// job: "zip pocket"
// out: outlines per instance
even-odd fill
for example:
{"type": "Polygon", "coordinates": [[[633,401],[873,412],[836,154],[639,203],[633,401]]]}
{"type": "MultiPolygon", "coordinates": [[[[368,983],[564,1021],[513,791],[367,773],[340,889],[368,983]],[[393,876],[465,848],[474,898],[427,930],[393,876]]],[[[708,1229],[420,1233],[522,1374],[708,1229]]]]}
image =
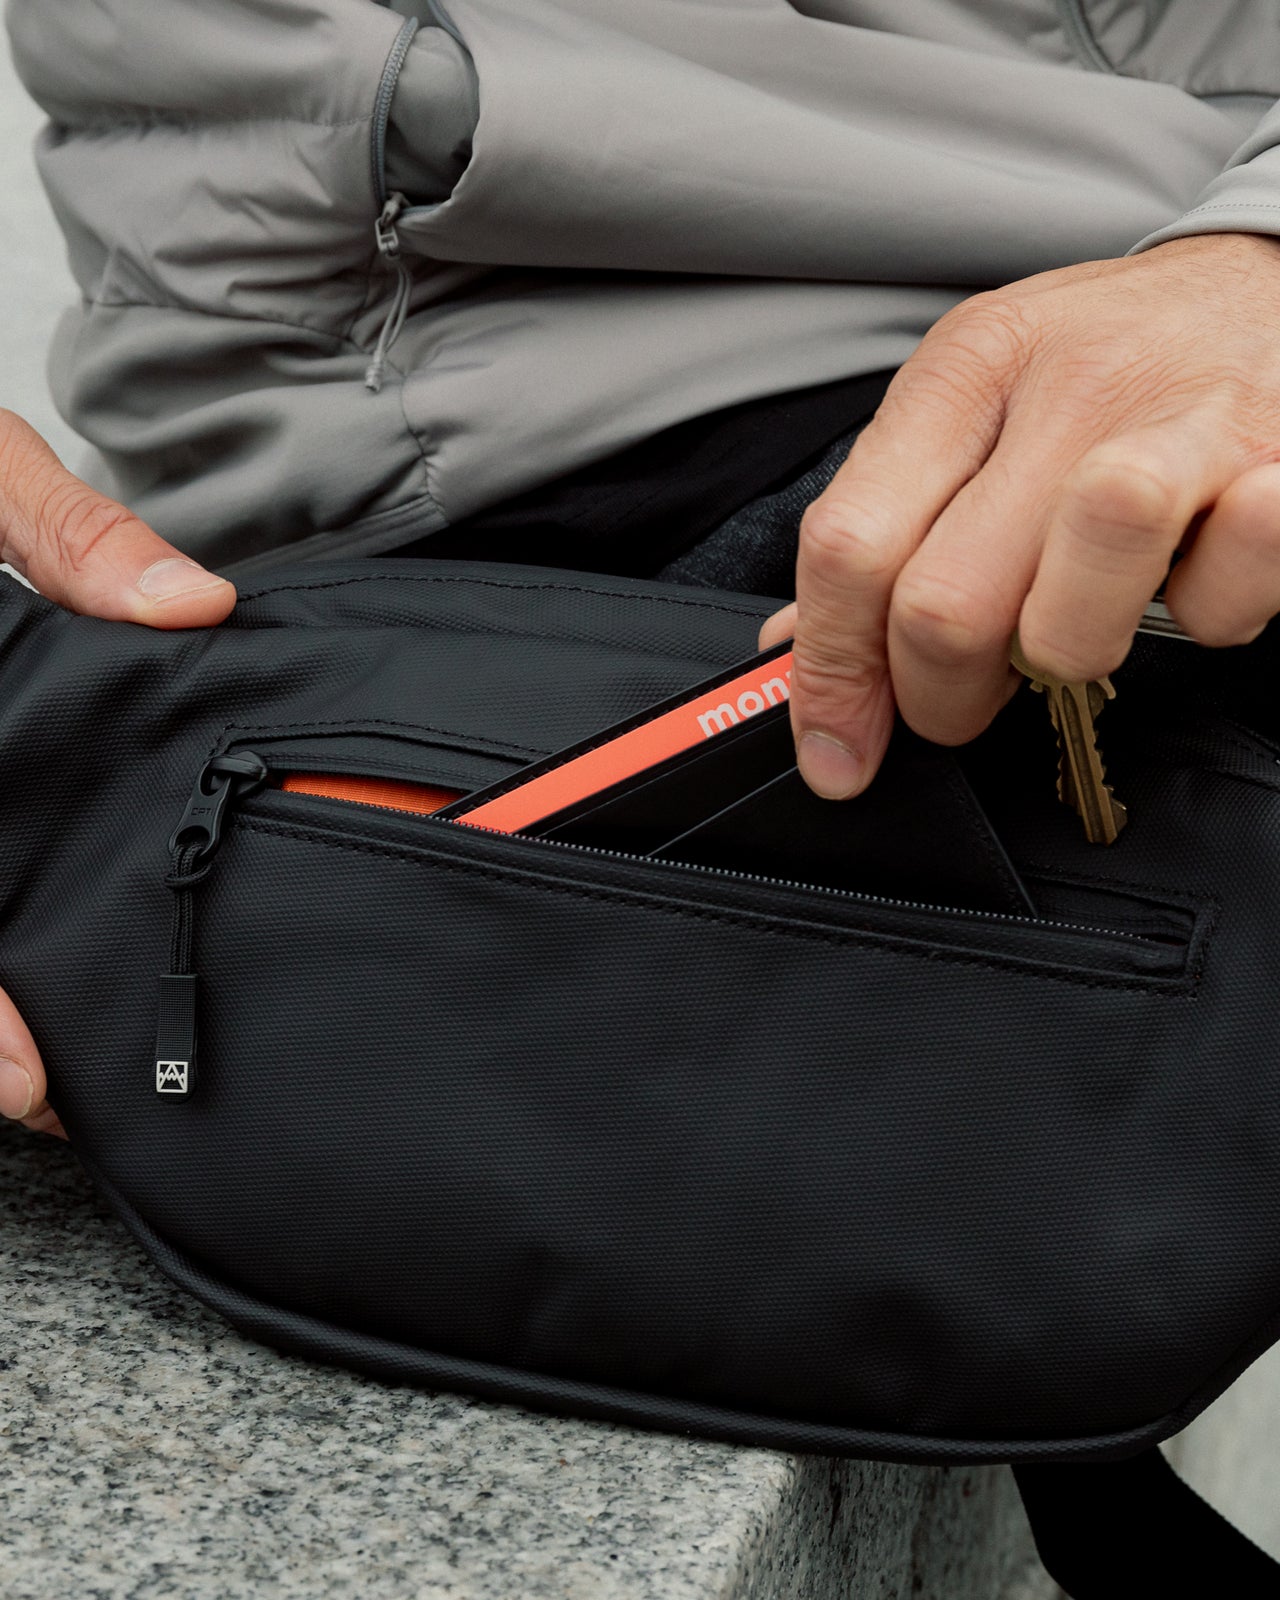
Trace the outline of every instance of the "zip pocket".
{"type": "Polygon", "coordinates": [[[565,893],[585,893],[736,922],[878,946],[915,956],[994,963],[1068,981],[1177,989],[1186,985],[1208,925],[1203,906],[1102,883],[1080,887],[1043,875],[1035,881],[1051,892],[1056,917],[1027,917],[904,901],[665,859],[659,860],[558,840],[522,838],[412,812],[419,809],[293,787],[297,750],[235,748],[211,757],[201,769],[190,800],[169,841],[170,865],[164,881],[175,893],[168,974],[161,976],[155,1071],[156,1094],[189,1098],[196,1081],[197,1033],[194,891],[212,873],[229,825],[239,812],[247,825],[274,825],[316,841],[349,840],[359,849],[474,868],[565,893]]]}
{"type": "Polygon", "coordinates": [[[344,803],[426,814],[464,793],[517,769],[539,752],[453,733],[449,730],[333,723],[280,729],[257,729],[250,748],[246,729],[228,728],[220,749],[202,764],[182,815],[168,841],[169,864],[163,883],[174,892],[168,972],[159,976],[154,1091],[167,1097],[188,1098],[194,1090],[197,1070],[198,978],[193,965],[194,890],[211,872],[231,809],[272,782],[282,790],[324,796],[344,803]]]}

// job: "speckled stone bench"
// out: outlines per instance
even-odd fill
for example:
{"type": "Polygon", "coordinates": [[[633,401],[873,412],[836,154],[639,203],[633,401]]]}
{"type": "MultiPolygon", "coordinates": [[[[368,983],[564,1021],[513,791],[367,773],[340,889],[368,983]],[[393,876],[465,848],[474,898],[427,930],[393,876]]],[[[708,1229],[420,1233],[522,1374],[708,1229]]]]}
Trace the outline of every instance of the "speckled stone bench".
{"type": "Polygon", "coordinates": [[[1036,1600],[1054,1593],[1036,1562],[1011,1477],[1004,1469],[936,1471],[751,1450],[524,1412],[458,1397],[383,1386],[249,1344],[166,1281],[99,1201],[66,1146],[5,1127],[0,1132],[0,1546],[4,1600],[52,1600],[91,1592],[97,1600],[360,1596],[362,1600],[543,1600],[758,1600],[870,1596],[1036,1600]]]}

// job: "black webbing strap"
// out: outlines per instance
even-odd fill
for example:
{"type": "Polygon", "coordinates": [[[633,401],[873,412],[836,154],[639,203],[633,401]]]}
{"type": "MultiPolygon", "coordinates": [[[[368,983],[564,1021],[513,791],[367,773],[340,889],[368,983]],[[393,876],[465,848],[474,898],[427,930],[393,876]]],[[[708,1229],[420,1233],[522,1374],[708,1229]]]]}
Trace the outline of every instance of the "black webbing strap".
{"type": "Polygon", "coordinates": [[[1073,1600],[1178,1600],[1184,1597],[1231,1600],[1272,1600],[1280,1595],[1280,1567],[1180,1479],[1158,1448],[1152,1448],[1120,1462],[1017,1465],[1013,1468],[1042,1562],[1052,1576],[1073,1600]]]}

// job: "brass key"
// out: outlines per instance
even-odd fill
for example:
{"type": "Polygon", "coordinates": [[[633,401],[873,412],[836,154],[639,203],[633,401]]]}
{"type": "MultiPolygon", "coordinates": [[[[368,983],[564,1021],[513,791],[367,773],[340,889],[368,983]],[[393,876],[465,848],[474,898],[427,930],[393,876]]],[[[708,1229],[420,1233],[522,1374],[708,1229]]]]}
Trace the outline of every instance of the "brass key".
{"type": "Polygon", "coordinates": [[[1113,844],[1128,819],[1125,806],[1116,800],[1105,780],[1105,771],[1096,740],[1094,724],[1105,704],[1116,695],[1108,677],[1088,683],[1068,683],[1034,668],[1026,659],[1015,634],[1011,652],[1012,664],[1030,681],[1032,688],[1045,696],[1059,744],[1058,798],[1081,816],[1089,842],[1113,844]]]}

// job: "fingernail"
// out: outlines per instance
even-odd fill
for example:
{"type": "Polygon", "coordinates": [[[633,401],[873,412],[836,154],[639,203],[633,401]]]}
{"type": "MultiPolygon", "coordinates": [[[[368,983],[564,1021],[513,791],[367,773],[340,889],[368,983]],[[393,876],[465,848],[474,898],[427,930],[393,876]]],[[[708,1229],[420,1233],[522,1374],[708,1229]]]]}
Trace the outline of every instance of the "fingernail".
{"type": "Polygon", "coordinates": [[[144,570],[137,581],[138,591],[150,598],[170,598],[210,588],[228,581],[208,572],[195,562],[180,556],[160,559],[144,570]]]}
{"type": "Polygon", "coordinates": [[[807,784],[824,798],[843,799],[851,796],[861,788],[864,763],[861,757],[838,739],[822,732],[808,732],[802,735],[798,745],[798,762],[801,773],[807,784]]]}
{"type": "Polygon", "coordinates": [[[26,1070],[10,1058],[0,1058],[0,1115],[17,1121],[29,1114],[34,1096],[33,1082],[26,1070]]]}

